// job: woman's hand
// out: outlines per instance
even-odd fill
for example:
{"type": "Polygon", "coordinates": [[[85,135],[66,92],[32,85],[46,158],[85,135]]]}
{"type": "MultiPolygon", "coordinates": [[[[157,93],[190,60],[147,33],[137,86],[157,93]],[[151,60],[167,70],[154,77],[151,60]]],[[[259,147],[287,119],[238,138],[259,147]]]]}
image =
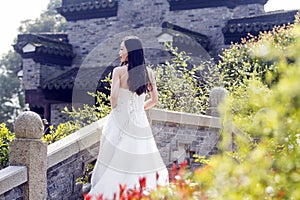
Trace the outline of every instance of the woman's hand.
{"type": "Polygon", "coordinates": [[[153,107],[157,104],[158,104],[158,93],[156,84],[155,77],[153,70],[148,68],[148,73],[151,85],[150,88],[150,99],[146,100],[144,104],[144,108],[145,110],[149,109],[153,107]]]}

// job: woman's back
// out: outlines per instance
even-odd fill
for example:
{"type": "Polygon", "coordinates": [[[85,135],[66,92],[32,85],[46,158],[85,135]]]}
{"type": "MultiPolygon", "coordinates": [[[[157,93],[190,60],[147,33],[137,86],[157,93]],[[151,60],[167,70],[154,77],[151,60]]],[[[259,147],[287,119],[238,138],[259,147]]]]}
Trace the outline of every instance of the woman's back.
{"type": "Polygon", "coordinates": [[[128,71],[127,72],[128,68],[127,66],[122,66],[120,67],[119,67],[121,72],[120,83],[120,88],[129,89],[128,82],[128,76],[129,78],[128,71]]]}

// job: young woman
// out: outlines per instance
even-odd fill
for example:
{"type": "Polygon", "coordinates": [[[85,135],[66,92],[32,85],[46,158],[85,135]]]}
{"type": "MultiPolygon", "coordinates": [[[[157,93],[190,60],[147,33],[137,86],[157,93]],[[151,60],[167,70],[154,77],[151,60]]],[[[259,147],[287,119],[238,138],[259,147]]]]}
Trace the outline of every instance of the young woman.
{"type": "Polygon", "coordinates": [[[136,36],[131,36],[124,39],[120,46],[120,52],[121,66],[114,68],[112,76],[111,94],[110,98],[112,109],[107,122],[103,128],[100,145],[99,155],[92,175],[90,195],[98,195],[103,194],[105,198],[112,199],[114,195],[119,196],[119,184],[126,185],[126,188],[139,187],[139,178],[146,177],[146,184],[148,188],[154,188],[157,184],[164,185],[168,183],[168,172],[165,166],[158,150],[148,121],[146,115],[145,110],[154,107],[158,102],[158,94],[153,71],[145,67],[145,62],[144,53],[141,42],[136,36]],[[150,93],[150,98],[146,100],[146,93],[150,93]],[[157,173],[159,178],[155,178],[157,173]]]}

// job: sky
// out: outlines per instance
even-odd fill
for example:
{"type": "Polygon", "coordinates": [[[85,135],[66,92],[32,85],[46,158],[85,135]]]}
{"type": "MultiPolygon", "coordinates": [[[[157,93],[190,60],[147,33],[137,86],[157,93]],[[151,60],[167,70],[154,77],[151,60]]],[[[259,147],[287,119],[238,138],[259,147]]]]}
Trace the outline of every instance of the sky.
{"type": "MultiPolygon", "coordinates": [[[[1,26],[0,33],[0,56],[8,51],[13,49],[12,46],[14,42],[14,38],[16,38],[18,33],[17,29],[20,25],[21,21],[29,19],[35,19],[39,17],[42,11],[46,10],[48,4],[51,0],[0,0],[0,28],[1,26]]],[[[300,9],[300,0],[269,0],[265,7],[265,11],[285,10],[300,9]]]]}

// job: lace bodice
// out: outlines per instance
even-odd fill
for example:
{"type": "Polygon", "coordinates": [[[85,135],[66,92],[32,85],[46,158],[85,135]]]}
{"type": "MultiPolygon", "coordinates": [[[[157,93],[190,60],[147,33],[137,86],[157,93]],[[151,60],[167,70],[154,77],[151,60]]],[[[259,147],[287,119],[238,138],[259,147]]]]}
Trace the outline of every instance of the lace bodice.
{"type": "Polygon", "coordinates": [[[145,94],[138,95],[134,92],[132,92],[128,89],[120,88],[119,91],[119,93],[117,105],[116,109],[119,111],[123,110],[124,109],[128,111],[130,113],[138,112],[142,113],[144,112],[144,108],[145,94]]]}
{"type": "MultiPolygon", "coordinates": [[[[112,113],[111,113],[114,119],[116,124],[118,124],[119,128],[125,132],[128,129],[133,125],[142,129],[146,127],[149,127],[149,123],[144,109],[144,103],[146,95],[146,94],[137,95],[136,93],[132,92],[128,89],[120,88],[119,93],[117,105],[113,110],[112,113]]],[[[144,136],[138,135],[138,137],[149,137],[148,132],[142,132],[144,136]]]]}

